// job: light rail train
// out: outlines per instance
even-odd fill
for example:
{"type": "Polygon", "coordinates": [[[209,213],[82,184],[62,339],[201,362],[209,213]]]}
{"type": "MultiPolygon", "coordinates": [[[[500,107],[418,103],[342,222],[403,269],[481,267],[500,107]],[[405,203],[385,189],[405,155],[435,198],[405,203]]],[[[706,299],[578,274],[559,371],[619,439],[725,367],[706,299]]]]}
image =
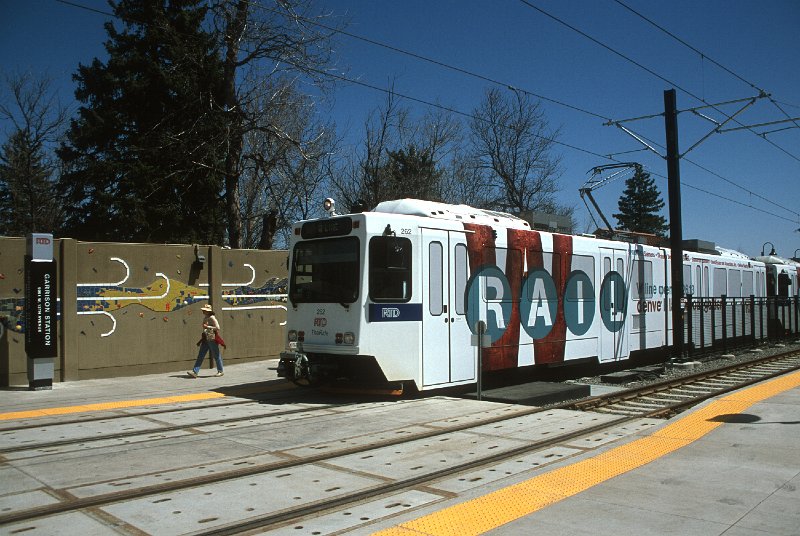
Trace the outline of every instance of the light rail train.
{"type": "MultiPolygon", "coordinates": [[[[383,202],[370,212],[336,215],[329,199],[331,217],[295,223],[290,245],[286,351],[281,354],[278,374],[294,381],[311,383],[339,379],[379,384],[403,383],[421,391],[475,383],[479,373],[522,367],[625,360],[647,350],[666,349],[672,342],[670,250],[662,247],[603,239],[587,235],[568,235],[535,230],[526,221],[512,215],[457,205],[407,199],[383,202]],[[481,370],[478,366],[475,335],[479,320],[486,325],[481,370]]],[[[684,294],[696,297],[797,296],[800,264],[773,256],[755,259],[699,241],[689,241],[683,259],[684,294]]]]}

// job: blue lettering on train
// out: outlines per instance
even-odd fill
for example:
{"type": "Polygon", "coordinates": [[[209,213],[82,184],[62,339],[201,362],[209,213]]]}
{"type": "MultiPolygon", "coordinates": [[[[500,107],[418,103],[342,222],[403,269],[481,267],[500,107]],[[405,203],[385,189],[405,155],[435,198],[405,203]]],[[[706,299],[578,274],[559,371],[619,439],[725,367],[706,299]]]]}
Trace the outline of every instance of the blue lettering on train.
{"type": "MultiPolygon", "coordinates": [[[[501,338],[510,323],[513,300],[519,299],[520,320],[521,326],[532,339],[538,340],[547,336],[555,324],[558,311],[558,296],[555,283],[551,275],[544,269],[532,269],[522,282],[519,298],[511,295],[511,287],[505,274],[496,266],[483,266],[476,271],[468,281],[465,294],[467,306],[466,315],[470,329],[474,332],[477,320],[484,320],[487,325],[487,334],[493,343],[501,338]]],[[[563,303],[565,323],[572,334],[580,336],[588,332],[595,318],[597,303],[595,288],[591,278],[582,270],[573,270],[567,278],[563,303]]],[[[623,328],[627,312],[628,292],[621,274],[612,271],[605,276],[600,289],[600,313],[603,324],[608,331],[617,332],[623,328]]]]}

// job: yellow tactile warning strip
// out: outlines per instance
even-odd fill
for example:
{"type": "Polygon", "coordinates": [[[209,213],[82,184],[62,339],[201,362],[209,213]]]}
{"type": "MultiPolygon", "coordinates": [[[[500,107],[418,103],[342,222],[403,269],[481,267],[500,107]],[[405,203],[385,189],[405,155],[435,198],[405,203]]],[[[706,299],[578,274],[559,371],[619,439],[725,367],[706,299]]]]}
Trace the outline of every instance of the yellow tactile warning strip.
{"type": "Polygon", "coordinates": [[[264,381],[245,386],[229,387],[219,387],[220,392],[213,391],[144,399],[117,401],[61,407],[38,409],[23,411],[0,413],[0,421],[7,420],[32,418],[97,411],[164,404],[189,402],[216,399],[228,396],[244,396],[252,394],[260,394],[287,389],[296,388],[290,385],[282,384],[266,385],[264,381]]]}
{"type": "Polygon", "coordinates": [[[644,465],[693,442],[722,424],[722,419],[714,419],[722,415],[740,413],[754,404],[800,385],[800,371],[736,392],[719,399],[681,418],[648,436],[571,465],[559,468],[531,479],[373,534],[373,536],[459,536],[478,535],[520,518],[592,487],[609,479],[644,465]]]}
{"type": "Polygon", "coordinates": [[[213,399],[225,397],[225,394],[217,392],[206,392],[182,395],[135,400],[108,402],[71,406],[39,409],[23,411],[0,413],[0,421],[5,420],[33,418],[96,411],[153,405],[196,401],[213,399]]]}

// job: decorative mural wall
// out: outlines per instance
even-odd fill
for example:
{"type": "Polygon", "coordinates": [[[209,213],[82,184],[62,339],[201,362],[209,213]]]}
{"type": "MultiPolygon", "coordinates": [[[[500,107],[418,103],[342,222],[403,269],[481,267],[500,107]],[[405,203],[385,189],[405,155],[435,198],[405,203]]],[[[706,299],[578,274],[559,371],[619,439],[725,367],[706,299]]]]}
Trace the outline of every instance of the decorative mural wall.
{"type": "MultiPolygon", "coordinates": [[[[197,350],[190,343],[196,339],[197,323],[191,316],[205,303],[212,301],[219,317],[224,314],[223,329],[236,342],[225,357],[227,362],[243,359],[274,357],[281,349],[286,308],[286,251],[231,250],[210,246],[85,243],[64,239],[57,249],[61,295],[59,301],[59,322],[65,326],[60,346],[62,376],[97,377],[114,374],[137,373],[137,368],[182,369],[186,364],[173,359],[183,359],[197,350]],[[138,324],[130,320],[137,318],[170,325],[159,329],[152,323],[138,324]],[[219,277],[211,281],[211,257],[219,277]],[[198,262],[200,252],[208,262],[198,262]],[[217,300],[210,300],[215,291],[217,300]]],[[[23,340],[25,329],[24,270],[24,248],[20,250],[19,239],[0,238],[0,347],[0,386],[18,381],[26,367],[23,340]]]]}

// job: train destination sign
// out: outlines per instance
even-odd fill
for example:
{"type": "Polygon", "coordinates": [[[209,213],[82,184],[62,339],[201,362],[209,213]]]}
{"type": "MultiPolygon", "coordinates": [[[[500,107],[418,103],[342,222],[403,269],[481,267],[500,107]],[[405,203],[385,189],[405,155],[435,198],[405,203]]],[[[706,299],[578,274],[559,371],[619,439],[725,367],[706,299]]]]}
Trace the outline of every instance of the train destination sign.
{"type": "Polygon", "coordinates": [[[340,217],[342,218],[321,219],[304,223],[301,228],[301,234],[302,238],[307,239],[346,235],[350,233],[352,229],[352,219],[348,217],[340,217]]]}

